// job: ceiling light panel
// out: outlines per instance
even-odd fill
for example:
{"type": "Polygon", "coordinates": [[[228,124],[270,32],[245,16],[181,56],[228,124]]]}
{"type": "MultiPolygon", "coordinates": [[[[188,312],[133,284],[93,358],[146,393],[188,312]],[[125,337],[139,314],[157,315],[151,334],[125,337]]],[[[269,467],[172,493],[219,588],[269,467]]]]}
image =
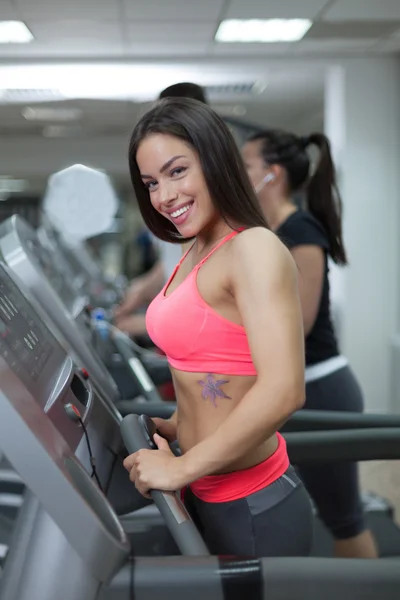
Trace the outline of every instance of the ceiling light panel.
{"type": "Polygon", "coordinates": [[[222,21],[215,36],[215,41],[223,43],[266,43],[289,42],[296,42],[303,38],[312,25],[312,21],[307,19],[256,19],[240,20],[232,19],[222,21]]]}
{"type": "Polygon", "coordinates": [[[196,69],[190,64],[173,65],[157,64],[88,63],[70,64],[0,65],[0,102],[4,102],[10,93],[15,92],[24,99],[24,105],[32,106],[29,94],[36,95],[45,101],[41,96],[41,90],[53,90],[59,99],[105,99],[145,101],[154,99],[160,90],[179,81],[191,80],[194,76],[199,85],[218,85],[231,84],[240,79],[240,83],[253,79],[251,72],[243,75],[242,70],[225,68],[222,72],[215,64],[196,69]]]}
{"type": "Polygon", "coordinates": [[[27,43],[31,42],[34,38],[32,34],[24,23],[20,21],[0,21],[0,44],[14,44],[27,43]]]}

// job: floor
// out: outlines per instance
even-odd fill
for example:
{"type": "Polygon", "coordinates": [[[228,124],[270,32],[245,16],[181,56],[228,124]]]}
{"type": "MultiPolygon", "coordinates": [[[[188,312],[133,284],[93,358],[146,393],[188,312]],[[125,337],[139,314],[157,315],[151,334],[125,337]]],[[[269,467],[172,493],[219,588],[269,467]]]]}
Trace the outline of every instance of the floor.
{"type": "Polygon", "coordinates": [[[387,499],[393,506],[395,510],[396,520],[400,525],[400,461],[374,461],[360,464],[360,474],[362,490],[375,493],[382,497],[387,499]]]}

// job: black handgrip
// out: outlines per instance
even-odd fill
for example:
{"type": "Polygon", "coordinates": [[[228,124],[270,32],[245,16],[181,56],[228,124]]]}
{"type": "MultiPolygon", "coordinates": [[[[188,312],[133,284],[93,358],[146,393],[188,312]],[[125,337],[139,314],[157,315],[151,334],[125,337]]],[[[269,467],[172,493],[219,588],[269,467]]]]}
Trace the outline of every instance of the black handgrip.
{"type": "MultiPolygon", "coordinates": [[[[188,556],[205,556],[210,554],[201,536],[176,492],[164,492],[152,490],[151,496],[164,519],[170,532],[182,554],[188,556]]],[[[129,453],[134,453],[142,449],[149,448],[143,426],[138,415],[129,414],[121,421],[121,433],[126,447],[129,453]]]]}
{"type": "Polygon", "coordinates": [[[176,410],[176,403],[172,402],[165,402],[163,401],[155,403],[151,402],[140,402],[136,400],[124,400],[116,403],[116,407],[123,416],[130,414],[145,414],[151,417],[157,417],[165,419],[169,419],[173,415],[176,410]]]}
{"type": "Polygon", "coordinates": [[[374,429],[344,430],[288,433],[284,434],[291,464],[339,462],[352,462],[376,460],[400,460],[400,429],[394,428],[376,428],[374,429]]]}
{"type": "Polygon", "coordinates": [[[143,430],[148,446],[152,449],[157,449],[157,446],[154,440],[154,434],[159,433],[153,420],[148,416],[143,414],[139,416],[139,422],[143,430]]]}

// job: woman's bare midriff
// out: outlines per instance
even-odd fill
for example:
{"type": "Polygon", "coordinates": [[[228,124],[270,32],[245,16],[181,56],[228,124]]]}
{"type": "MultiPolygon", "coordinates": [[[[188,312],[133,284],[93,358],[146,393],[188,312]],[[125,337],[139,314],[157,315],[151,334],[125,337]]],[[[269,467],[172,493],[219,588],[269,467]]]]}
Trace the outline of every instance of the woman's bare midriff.
{"type": "MultiPolygon", "coordinates": [[[[183,454],[215,432],[239,403],[255,382],[256,377],[246,376],[234,376],[218,374],[198,373],[189,373],[171,369],[177,401],[177,438],[183,454]]],[[[277,448],[278,441],[275,434],[258,446],[217,474],[247,469],[261,463],[271,456],[277,448]]]]}

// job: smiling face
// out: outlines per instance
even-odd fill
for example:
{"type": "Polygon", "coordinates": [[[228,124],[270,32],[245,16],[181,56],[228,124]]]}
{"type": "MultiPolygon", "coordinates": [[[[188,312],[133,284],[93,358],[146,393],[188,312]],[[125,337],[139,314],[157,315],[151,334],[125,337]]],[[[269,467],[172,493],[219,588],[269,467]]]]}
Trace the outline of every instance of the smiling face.
{"type": "Polygon", "coordinates": [[[172,222],[184,238],[196,237],[200,232],[208,228],[219,217],[209,193],[197,153],[192,147],[176,137],[166,134],[151,134],[140,143],[136,156],[136,161],[144,184],[148,190],[152,206],[164,217],[172,222]]]}

